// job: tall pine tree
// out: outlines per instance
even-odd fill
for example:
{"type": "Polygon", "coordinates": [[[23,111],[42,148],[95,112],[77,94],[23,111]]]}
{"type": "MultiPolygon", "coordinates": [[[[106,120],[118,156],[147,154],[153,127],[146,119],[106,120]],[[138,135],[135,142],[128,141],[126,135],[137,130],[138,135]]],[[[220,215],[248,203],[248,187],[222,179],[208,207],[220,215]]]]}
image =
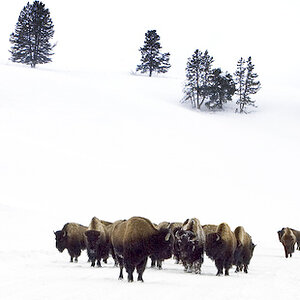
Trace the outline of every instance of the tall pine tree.
{"type": "Polygon", "coordinates": [[[242,57],[237,64],[237,69],[235,73],[234,73],[237,86],[236,94],[238,95],[238,99],[236,103],[240,108],[235,111],[239,111],[241,113],[246,113],[245,106],[255,106],[255,100],[251,99],[250,95],[256,94],[261,87],[260,81],[256,81],[258,74],[254,72],[254,67],[251,56],[250,56],[246,62],[242,57]],[[247,66],[244,64],[247,63],[247,66]]]}
{"type": "Polygon", "coordinates": [[[184,96],[183,101],[190,101],[193,107],[199,109],[209,94],[211,74],[211,70],[213,59],[214,58],[209,55],[207,50],[203,53],[197,49],[193,54],[192,57],[188,59],[186,70],[186,80],[184,90],[184,96]]]}
{"type": "Polygon", "coordinates": [[[33,4],[28,3],[21,11],[16,25],[15,32],[10,35],[10,42],[13,44],[10,51],[11,55],[10,59],[14,62],[30,65],[33,69],[38,64],[43,64],[51,62],[52,51],[55,45],[51,45],[49,40],[53,38],[54,32],[53,28],[54,26],[50,17],[50,13],[43,3],[39,1],[34,1],[33,4]]]}
{"type": "Polygon", "coordinates": [[[152,76],[153,72],[162,73],[166,73],[169,69],[171,67],[169,62],[170,54],[168,53],[160,53],[161,46],[159,40],[160,42],[160,36],[156,32],[156,30],[150,30],[145,33],[145,37],[144,46],[139,49],[142,55],[141,60],[141,64],[137,66],[137,71],[141,71],[143,73],[149,72],[149,76],[152,76]]]}

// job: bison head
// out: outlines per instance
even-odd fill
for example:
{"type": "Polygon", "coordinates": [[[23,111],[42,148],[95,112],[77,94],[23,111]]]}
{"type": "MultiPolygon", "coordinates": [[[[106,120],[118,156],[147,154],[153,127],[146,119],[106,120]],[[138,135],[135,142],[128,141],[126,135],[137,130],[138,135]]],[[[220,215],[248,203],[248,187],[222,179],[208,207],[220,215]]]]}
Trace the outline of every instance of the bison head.
{"type": "Polygon", "coordinates": [[[96,255],[97,250],[99,242],[100,232],[95,230],[89,230],[85,232],[85,234],[87,238],[87,245],[88,251],[90,255],[96,255]]]}
{"type": "Polygon", "coordinates": [[[65,231],[60,230],[55,232],[54,231],[56,242],[56,248],[57,248],[59,252],[63,252],[67,247],[67,232],[65,231]]]}
{"type": "Polygon", "coordinates": [[[173,250],[174,244],[174,237],[170,229],[166,228],[161,228],[158,233],[158,235],[154,236],[153,245],[155,245],[155,248],[153,252],[158,259],[168,259],[172,257],[173,250]]]}
{"type": "Polygon", "coordinates": [[[187,260],[188,260],[193,256],[194,256],[196,250],[198,253],[199,247],[199,241],[196,236],[194,232],[187,230],[179,230],[176,234],[176,247],[178,250],[182,259],[187,260]]]}

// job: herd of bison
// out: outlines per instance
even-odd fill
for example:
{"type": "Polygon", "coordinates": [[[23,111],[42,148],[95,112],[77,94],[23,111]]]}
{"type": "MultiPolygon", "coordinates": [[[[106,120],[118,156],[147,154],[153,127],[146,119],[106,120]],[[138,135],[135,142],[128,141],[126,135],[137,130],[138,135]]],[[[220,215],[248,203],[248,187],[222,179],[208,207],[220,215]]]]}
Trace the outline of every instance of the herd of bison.
{"type": "MultiPolygon", "coordinates": [[[[55,232],[56,248],[62,253],[66,248],[72,261],[77,262],[82,250],[87,249],[87,253],[92,266],[101,266],[101,261],[106,263],[110,254],[114,260],[116,266],[120,267],[119,279],[123,279],[123,270],[124,266],[128,276],[128,281],[132,283],[134,269],[138,274],[137,281],[143,281],[143,274],[149,256],[151,260],[151,267],[162,268],[162,261],[173,257],[177,263],[181,263],[185,271],[200,274],[205,254],[216,263],[217,275],[229,275],[229,270],[234,264],[237,272],[243,271],[247,274],[249,264],[254,252],[255,245],[251,237],[241,225],[232,232],[228,224],[224,223],[217,225],[201,225],[197,218],[187,219],[184,223],[176,222],[163,222],[157,225],[153,223],[148,219],[140,217],[133,217],[127,220],[119,220],[113,223],[93,217],[88,227],[75,223],[66,223],[62,229],[55,232]]],[[[300,251],[300,231],[289,228],[282,228],[278,233],[279,240],[283,244],[286,257],[292,256],[296,242],[300,251]]]]}

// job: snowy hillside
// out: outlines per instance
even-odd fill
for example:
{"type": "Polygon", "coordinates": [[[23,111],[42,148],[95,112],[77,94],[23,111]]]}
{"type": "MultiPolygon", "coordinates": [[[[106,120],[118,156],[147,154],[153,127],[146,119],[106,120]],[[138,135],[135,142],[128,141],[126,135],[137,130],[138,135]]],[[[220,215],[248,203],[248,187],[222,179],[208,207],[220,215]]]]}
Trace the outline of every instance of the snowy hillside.
{"type": "MultiPolygon", "coordinates": [[[[206,14],[200,18],[196,10],[189,10],[200,1],[192,1],[183,7],[181,1],[164,1],[158,14],[153,18],[154,7],[142,15],[143,7],[139,1],[119,1],[103,5],[91,0],[89,7],[84,7],[77,1],[50,0],[45,2],[51,13],[56,31],[54,40],[58,42],[53,63],[33,69],[8,62],[9,34],[13,31],[19,12],[25,3],[19,0],[6,3],[0,19],[0,215],[0,299],[121,299],[152,299],[156,298],[175,299],[198,297],[202,299],[291,299],[298,296],[300,257],[298,250],[291,259],[285,259],[283,249],[277,238],[277,231],[287,225],[300,230],[298,174],[300,167],[300,92],[297,80],[299,46],[293,44],[297,21],[297,2],[284,6],[273,0],[272,15],[266,2],[254,1],[251,7],[242,6],[246,19],[255,15],[256,40],[250,46],[245,37],[238,39],[230,34],[227,39],[216,24],[209,31],[198,32],[210,20],[206,14]],[[90,269],[85,251],[81,256],[78,264],[70,264],[68,254],[56,251],[53,230],[61,229],[66,222],[77,222],[87,226],[94,215],[109,222],[136,215],[146,217],[157,223],[163,221],[181,221],[196,216],[202,224],[227,222],[232,230],[242,224],[257,244],[248,274],[235,274],[232,268],[229,277],[216,277],[215,265],[206,257],[201,275],[184,274],[182,267],[174,264],[172,260],[166,262],[162,271],[147,269],[144,275],[144,284],[117,281],[118,269],[114,268],[112,260],[101,269],[90,269]],[[252,55],[263,89],[255,96],[258,108],[248,115],[234,114],[235,103],[227,105],[224,111],[216,113],[191,110],[189,106],[180,104],[185,73],[186,60],[196,48],[209,51],[215,58],[215,66],[233,72],[240,56],[252,55]],[[172,68],[166,75],[151,78],[132,73],[139,60],[138,48],[142,45],[145,31],[156,28],[164,51],[170,51],[172,68]],[[273,62],[285,50],[289,46],[289,57],[275,69],[273,62]],[[70,30],[70,22],[79,18],[83,20],[70,30]],[[289,16],[282,25],[279,21],[283,14],[289,16]],[[71,3],[74,11],[68,13],[71,3]],[[101,37],[92,43],[94,36],[101,37]]],[[[217,22],[235,29],[237,35],[245,30],[235,27],[236,1],[230,1],[227,8],[223,0],[217,3],[218,10],[214,10],[217,22]]],[[[214,9],[213,4],[203,3],[202,10],[214,9]]]]}

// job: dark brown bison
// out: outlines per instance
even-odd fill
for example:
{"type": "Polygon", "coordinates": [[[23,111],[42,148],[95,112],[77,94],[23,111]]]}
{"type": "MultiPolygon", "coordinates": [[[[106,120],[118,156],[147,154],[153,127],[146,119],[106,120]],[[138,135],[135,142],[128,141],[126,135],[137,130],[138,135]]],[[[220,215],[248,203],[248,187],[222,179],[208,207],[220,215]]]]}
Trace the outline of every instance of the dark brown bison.
{"type": "Polygon", "coordinates": [[[175,235],[175,244],[174,248],[178,249],[179,257],[183,264],[186,271],[190,273],[194,271],[197,275],[201,273],[201,267],[203,263],[204,258],[205,238],[205,234],[203,230],[199,220],[196,218],[191,218],[193,219],[188,219],[183,223],[182,228],[177,231],[175,235]]]}
{"type": "Polygon", "coordinates": [[[70,256],[70,262],[73,262],[74,257],[75,258],[75,262],[77,262],[82,250],[86,250],[86,240],[85,233],[87,229],[87,227],[76,223],[68,223],[63,226],[62,230],[57,230],[59,231],[54,232],[56,240],[56,248],[61,252],[63,252],[65,248],[66,249],[67,249],[70,256]]]}
{"type": "Polygon", "coordinates": [[[242,226],[239,226],[235,229],[234,234],[235,236],[237,241],[237,245],[236,249],[234,253],[234,265],[236,265],[236,272],[243,271],[243,269],[245,273],[248,273],[248,267],[254,251],[255,245],[253,244],[251,236],[246,232],[242,226]]]}
{"type": "MultiPolygon", "coordinates": [[[[152,254],[151,256],[150,254],[151,264],[151,268],[155,268],[156,266],[160,271],[162,268],[162,263],[164,259],[160,258],[157,254],[152,254]]],[[[165,221],[158,224],[159,225],[153,224],[158,228],[156,229],[164,228],[168,228],[170,227],[170,223],[165,221]]]]}
{"type": "Polygon", "coordinates": [[[172,255],[173,241],[170,229],[164,228],[159,229],[151,223],[151,221],[145,218],[139,217],[133,217],[126,221],[119,221],[113,225],[112,234],[112,243],[120,269],[119,279],[123,279],[123,267],[125,266],[126,271],[128,274],[128,281],[133,282],[133,273],[136,268],[138,275],[138,281],[143,281],[142,276],[146,266],[147,261],[147,257],[154,254],[163,259],[169,259],[172,255]]]}
{"type": "MultiPolygon", "coordinates": [[[[297,246],[297,250],[300,250],[300,231],[290,228],[294,234],[296,238],[297,246]]],[[[279,241],[281,241],[281,238],[284,233],[284,229],[286,228],[282,228],[281,230],[276,233],[278,233],[279,241]]]]}
{"type": "Polygon", "coordinates": [[[215,264],[218,270],[216,275],[218,276],[223,274],[223,269],[225,269],[225,275],[228,276],[229,274],[229,270],[232,266],[234,259],[234,254],[236,247],[237,242],[235,237],[228,224],[222,222],[218,227],[215,233],[208,234],[206,241],[206,253],[208,257],[215,261],[215,264]]]}
{"type": "Polygon", "coordinates": [[[278,236],[280,241],[283,245],[285,253],[285,257],[288,258],[289,256],[292,257],[292,253],[294,253],[295,244],[297,240],[297,239],[294,233],[290,228],[286,227],[287,228],[284,228],[280,231],[278,231],[278,236]]]}
{"type": "Polygon", "coordinates": [[[102,221],[95,217],[93,217],[88,228],[88,229],[85,233],[87,241],[87,250],[88,256],[91,262],[91,266],[94,267],[97,260],[97,266],[101,267],[101,258],[105,262],[107,261],[109,254],[110,246],[109,235],[106,226],[103,224],[112,224],[108,222],[102,221]]]}

